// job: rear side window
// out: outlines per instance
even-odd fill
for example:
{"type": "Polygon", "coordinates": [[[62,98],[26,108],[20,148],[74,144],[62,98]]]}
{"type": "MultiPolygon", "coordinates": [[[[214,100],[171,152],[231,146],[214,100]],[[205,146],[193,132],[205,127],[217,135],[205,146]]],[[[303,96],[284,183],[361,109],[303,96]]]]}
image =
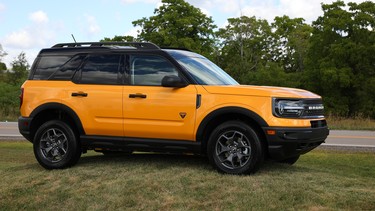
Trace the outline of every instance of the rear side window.
{"type": "Polygon", "coordinates": [[[54,73],[58,70],[66,63],[71,59],[71,56],[43,56],[45,57],[41,57],[37,65],[34,73],[32,79],[37,80],[48,80],[52,75],[54,73]]]}
{"type": "Polygon", "coordinates": [[[71,79],[85,57],[85,55],[77,55],[75,56],[47,56],[41,57],[37,65],[34,73],[32,79],[35,80],[71,80],[71,79]]]}
{"type": "Polygon", "coordinates": [[[88,84],[121,84],[121,79],[119,70],[120,68],[121,55],[115,54],[105,54],[101,55],[89,55],[86,60],[80,71],[80,75],[78,81],[79,83],[88,84]]]}
{"type": "Polygon", "coordinates": [[[85,57],[85,55],[76,55],[62,66],[62,67],[53,74],[50,79],[53,80],[71,80],[73,76],[76,71],[80,66],[85,57]]]}

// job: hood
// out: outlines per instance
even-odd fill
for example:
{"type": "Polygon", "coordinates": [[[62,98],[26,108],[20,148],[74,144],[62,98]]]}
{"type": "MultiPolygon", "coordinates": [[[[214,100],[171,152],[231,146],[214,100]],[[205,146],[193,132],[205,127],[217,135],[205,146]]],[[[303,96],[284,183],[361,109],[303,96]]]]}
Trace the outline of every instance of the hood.
{"type": "Polygon", "coordinates": [[[253,96],[274,97],[297,98],[320,98],[320,96],[308,91],[300,89],[280,87],[262,86],[239,85],[235,85],[231,86],[203,86],[209,93],[213,94],[236,95],[253,96]]]}

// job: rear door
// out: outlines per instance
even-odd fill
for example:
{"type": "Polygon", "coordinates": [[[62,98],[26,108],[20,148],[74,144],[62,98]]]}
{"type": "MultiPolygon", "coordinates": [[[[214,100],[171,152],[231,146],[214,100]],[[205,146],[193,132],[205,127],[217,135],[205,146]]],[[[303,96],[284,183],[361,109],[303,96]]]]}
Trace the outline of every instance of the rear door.
{"type": "Polygon", "coordinates": [[[122,84],[123,60],[124,56],[120,54],[91,54],[86,57],[85,61],[81,67],[76,73],[74,77],[74,83],[66,87],[66,93],[63,101],[77,113],[83,125],[86,135],[115,136],[123,136],[123,121],[122,102],[123,88],[122,84]]]}
{"type": "Polygon", "coordinates": [[[123,96],[124,102],[123,106],[124,114],[124,135],[129,137],[165,139],[182,140],[194,140],[193,134],[195,123],[196,101],[197,92],[194,84],[183,88],[178,88],[162,87],[161,82],[162,78],[167,75],[179,75],[177,68],[165,57],[158,55],[138,55],[136,54],[127,56],[128,76],[129,85],[124,86],[123,96]]]}

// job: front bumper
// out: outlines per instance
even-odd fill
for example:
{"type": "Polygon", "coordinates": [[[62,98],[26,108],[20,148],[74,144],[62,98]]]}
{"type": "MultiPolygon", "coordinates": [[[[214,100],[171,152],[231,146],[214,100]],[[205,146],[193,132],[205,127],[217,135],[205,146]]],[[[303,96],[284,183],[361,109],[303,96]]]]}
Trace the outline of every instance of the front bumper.
{"type": "Polygon", "coordinates": [[[281,160],[288,158],[297,156],[308,152],[317,147],[322,143],[323,143],[329,134],[329,130],[328,127],[310,128],[285,128],[265,127],[263,129],[266,135],[268,143],[268,152],[270,159],[281,160]]]}

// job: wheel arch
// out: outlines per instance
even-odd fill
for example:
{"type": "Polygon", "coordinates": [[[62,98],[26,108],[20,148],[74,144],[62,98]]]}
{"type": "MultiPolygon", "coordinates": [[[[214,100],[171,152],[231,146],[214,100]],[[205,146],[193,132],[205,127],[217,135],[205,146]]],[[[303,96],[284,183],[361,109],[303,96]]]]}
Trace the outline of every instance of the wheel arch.
{"type": "MultiPolygon", "coordinates": [[[[199,126],[196,134],[196,138],[197,142],[201,142],[202,149],[202,153],[206,153],[207,149],[207,145],[209,137],[212,132],[217,126],[226,121],[233,120],[239,120],[244,122],[252,127],[258,134],[262,140],[261,142],[263,146],[264,145],[267,145],[266,137],[261,127],[269,127],[265,120],[256,113],[252,111],[245,108],[232,106],[230,107],[226,107],[215,110],[208,114],[202,121],[199,126]]],[[[265,146],[264,149],[268,149],[265,146]]]]}
{"type": "Polygon", "coordinates": [[[67,123],[72,126],[73,131],[76,133],[77,137],[79,137],[79,135],[84,135],[85,133],[81,122],[78,116],[72,109],[65,105],[60,103],[47,103],[39,106],[35,109],[34,109],[30,115],[32,119],[32,121],[30,127],[30,131],[32,139],[33,139],[38,128],[45,122],[54,119],[58,119],[63,121],[67,123]]]}

